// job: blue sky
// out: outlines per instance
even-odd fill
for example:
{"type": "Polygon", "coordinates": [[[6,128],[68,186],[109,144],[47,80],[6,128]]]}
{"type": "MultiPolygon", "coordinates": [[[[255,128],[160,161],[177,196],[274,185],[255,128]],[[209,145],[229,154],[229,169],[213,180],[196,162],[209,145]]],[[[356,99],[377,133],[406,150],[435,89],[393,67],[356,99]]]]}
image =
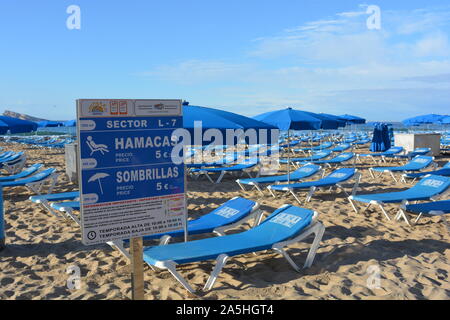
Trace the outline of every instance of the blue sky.
{"type": "Polygon", "coordinates": [[[75,99],[80,98],[177,98],[188,100],[192,104],[220,108],[250,116],[288,106],[310,111],[340,114],[349,113],[365,117],[370,120],[401,120],[418,114],[431,113],[450,113],[450,4],[445,0],[376,1],[365,3],[350,0],[286,1],[250,0],[132,1],[79,0],[63,1],[2,0],[0,4],[0,112],[7,109],[55,120],[75,118],[75,99]],[[81,10],[81,30],[69,30],[66,26],[69,5],[78,5],[81,10]],[[381,8],[381,30],[368,30],[366,22],[370,15],[366,13],[368,4],[381,8]]]}

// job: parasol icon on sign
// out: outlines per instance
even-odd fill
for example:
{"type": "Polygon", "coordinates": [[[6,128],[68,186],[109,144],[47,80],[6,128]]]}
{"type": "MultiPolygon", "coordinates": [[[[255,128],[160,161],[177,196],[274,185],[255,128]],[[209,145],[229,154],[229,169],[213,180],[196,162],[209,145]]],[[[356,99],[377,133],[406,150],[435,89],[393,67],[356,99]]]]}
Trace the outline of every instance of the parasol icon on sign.
{"type": "Polygon", "coordinates": [[[98,181],[98,182],[102,196],[104,194],[102,186],[101,179],[103,179],[109,177],[110,175],[106,173],[98,173],[94,175],[88,180],[88,183],[98,181]]]}

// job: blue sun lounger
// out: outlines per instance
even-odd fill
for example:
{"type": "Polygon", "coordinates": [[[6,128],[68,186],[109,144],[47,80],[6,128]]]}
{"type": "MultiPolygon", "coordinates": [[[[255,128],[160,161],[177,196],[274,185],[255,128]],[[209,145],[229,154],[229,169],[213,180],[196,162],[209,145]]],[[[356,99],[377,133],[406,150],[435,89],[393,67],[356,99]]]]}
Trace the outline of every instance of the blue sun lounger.
{"type": "Polygon", "coordinates": [[[265,195],[259,185],[266,184],[271,184],[283,182],[292,181],[298,182],[304,179],[309,178],[317,174],[321,174],[321,167],[317,165],[312,164],[308,164],[292,172],[288,177],[287,173],[286,175],[271,176],[255,178],[247,179],[241,179],[235,180],[244,192],[245,190],[244,185],[250,185],[254,187],[263,195],[265,195]]]}
{"type": "Polygon", "coordinates": [[[252,159],[247,159],[242,163],[233,165],[229,167],[222,166],[213,168],[209,168],[193,169],[191,171],[192,174],[205,175],[211,183],[215,183],[217,184],[221,182],[225,174],[230,173],[234,173],[238,172],[245,173],[252,179],[251,171],[260,166],[259,161],[256,157],[252,159]],[[217,174],[218,172],[219,176],[215,182],[212,178],[210,174],[217,174]]]}
{"type": "Polygon", "coordinates": [[[336,168],[339,165],[354,159],[355,155],[355,154],[351,152],[349,153],[342,153],[335,157],[331,159],[327,160],[312,161],[312,163],[317,164],[324,164],[331,168],[334,165],[336,168]]]}
{"type": "Polygon", "coordinates": [[[43,167],[43,165],[41,164],[35,164],[17,174],[6,176],[0,176],[0,183],[11,181],[12,181],[25,178],[33,174],[43,167]]]}
{"type": "Polygon", "coordinates": [[[440,216],[447,227],[447,228],[450,233],[450,225],[446,219],[445,215],[450,213],[450,200],[446,200],[440,201],[425,203],[408,205],[402,205],[401,208],[404,219],[408,220],[408,213],[413,213],[417,215],[417,217],[414,221],[416,224],[422,216],[428,216],[432,217],[436,216],[440,216]]]}
{"type": "Polygon", "coordinates": [[[370,141],[371,143],[371,140],[367,138],[365,139],[361,139],[354,142],[351,144],[357,147],[358,146],[360,146],[368,144],[370,141]]]}
{"type": "Polygon", "coordinates": [[[384,152],[375,153],[367,154],[357,154],[357,159],[361,164],[361,158],[365,158],[367,157],[371,158],[374,162],[376,165],[377,163],[377,162],[375,158],[380,158],[380,161],[385,161],[385,157],[401,153],[404,150],[403,147],[391,147],[391,148],[384,152]]]}
{"type": "MultiPolygon", "coordinates": [[[[41,206],[57,217],[59,217],[59,210],[55,210],[51,207],[51,203],[55,202],[70,201],[78,201],[81,194],[77,191],[74,192],[69,192],[50,194],[39,195],[31,196],[29,200],[41,206]]],[[[78,206],[79,208],[79,203],[78,206]]]]}
{"type": "Polygon", "coordinates": [[[437,175],[445,176],[450,177],[450,162],[448,162],[448,163],[441,168],[441,169],[433,171],[422,172],[416,173],[412,173],[404,174],[403,177],[405,179],[416,179],[421,178],[425,176],[430,174],[437,175]]]}
{"type": "Polygon", "coordinates": [[[11,181],[2,182],[1,184],[3,188],[8,187],[14,187],[23,186],[28,188],[32,192],[37,194],[41,194],[46,184],[49,182],[49,186],[47,192],[51,194],[57,182],[58,174],[54,168],[49,168],[29,177],[22,179],[11,181]]]}
{"type": "MultiPolygon", "coordinates": [[[[291,163],[299,166],[303,163],[321,160],[331,155],[333,153],[329,150],[322,150],[324,151],[317,152],[308,157],[298,158],[292,158],[290,159],[291,163]]],[[[288,159],[280,159],[279,162],[281,164],[288,164],[288,159]]]]}
{"type": "Polygon", "coordinates": [[[289,205],[285,205],[274,212],[258,226],[242,233],[181,243],[145,248],[143,255],[144,260],[149,266],[167,270],[182,284],[185,289],[194,294],[196,290],[186,281],[176,269],[177,265],[216,259],[216,264],[203,289],[205,291],[210,290],[213,286],[222,269],[230,257],[267,250],[273,250],[281,254],[296,271],[300,272],[300,268],[284,249],[290,245],[297,243],[314,233],[315,237],[305,262],[304,268],[309,268],[313,262],[325,230],[324,225],[318,221],[318,214],[310,210],[296,207],[289,205]]]}
{"type": "Polygon", "coordinates": [[[351,148],[351,144],[349,143],[342,143],[340,144],[330,150],[333,152],[340,153],[345,151],[351,148]]]}
{"type": "Polygon", "coordinates": [[[342,190],[348,197],[349,195],[345,190],[342,185],[342,184],[351,180],[355,180],[355,183],[352,189],[351,195],[357,194],[356,193],[361,179],[361,175],[356,168],[342,168],[333,172],[327,176],[319,180],[292,184],[271,185],[267,187],[271,194],[275,197],[274,191],[279,191],[290,192],[294,197],[300,204],[302,203],[295,193],[295,191],[302,190],[310,190],[306,198],[306,202],[309,202],[317,189],[328,188],[331,190],[333,188],[338,188],[342,190]]]}
{"type": "MultiPolygon", "coordinates": [[[[435,167],[438,166],[434,162],[434,158],[430,156],[417,156],[412,160],[403,166],[393,167],[377,167],[369,168],[369,172],[373,179],[381,177],[384,173],[388,173],[391,175],[395,182],[398,182],[393,172],[408,173],[418,171],[420,171],[432,165],[435,167]],[[375,172],[379,173],[378,177],[375,176],[375,172]]],[[[403,176],[401,180],[404,180],[403,176]]]]}
{"type": "Polygon", "coordinates": [[[0,159],[0,169],[4,169],[5,170],[10,174],[15,174],[21,171],[25,165],[26,161],[26,155],[23,151],[18,153],[14,154],[5,158],[0,159]]]}
{"type": "Polygon", "coordinates": [[[356,202],[366,203],[367,205],[363,212],[367,211],[370,206],[375,205],[379,206],[386,219],[391,220],[385,209],[385,204],[391,204],[400,203],[404,205],[411,201],[418,201],[435,200],[436,197],[448,191],[450,184],[450,178],[441,176],[431,175],[425,177],[415,185],[409,189],[403,191],[373,194],[352,195],[348,198],[352,206],[356,213],[361,212],[356,205],[356,202]]]}

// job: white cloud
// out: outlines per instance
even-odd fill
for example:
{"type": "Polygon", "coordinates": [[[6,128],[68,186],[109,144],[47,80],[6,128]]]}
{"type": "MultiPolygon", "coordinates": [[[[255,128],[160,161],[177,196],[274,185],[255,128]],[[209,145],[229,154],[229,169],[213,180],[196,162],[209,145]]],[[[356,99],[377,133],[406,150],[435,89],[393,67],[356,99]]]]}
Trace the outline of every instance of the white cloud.
{"type": "Polygon", "coordinates": [[[434,57],[438,56],[443,57],[450,57],[450,45],[448,37],[445,33],[441,32],[437,32],[433,34],[427,35],[418,41],[415,45],[415,54],[421,57],[425,57],[429,56],[434,57]]]}

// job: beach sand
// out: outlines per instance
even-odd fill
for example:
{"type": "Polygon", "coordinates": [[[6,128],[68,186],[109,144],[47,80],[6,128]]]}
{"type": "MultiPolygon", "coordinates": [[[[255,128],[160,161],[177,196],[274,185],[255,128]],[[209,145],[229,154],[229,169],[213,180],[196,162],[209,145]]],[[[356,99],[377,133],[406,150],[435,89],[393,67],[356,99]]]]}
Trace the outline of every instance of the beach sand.
{"type": "MultiPolygon", "coordinates": [[[[145,295],[148,300],[185,299],[237,299],[266,300],[287,299],[291,300],[310,299],[450,299],[450,256],[449,235],[444,224],[437,218],[423,218],[417,226],[409,227],[403,222],[387,221],[379,211],[368,211],[366,215],[356,214],[343,194],[323,192],[316,195],[311,202],[301,206],[318,211],[326,229],[324,237],[312,267],[297,274],[280,255],[270,251],[238,256],[230,259],[220,275],[213,289],[198,297],[193,297],[166,271],[155,272],[145,265],[145,295]],[[379,288],[369,288],[374,273],[379,268],[381,279],[379,288]]],[[[30,192],[23,188],[9,188],[4,190],[7,249],[0,253],[0,299],[129,299],[131,295],[130,264],[120,253],[105,245],[90,247],[81,244],[80,229],[73,221],[55,217],[29,201],[30,192]],[[66,270],[73,266],[79,267],[81,272],[81,289],[69,289],[66,284],[70,276],[66,270]]],[[[297,204],[293,197],[281,194],[275,199],[268,193],[262,197],[256,190],[243,192],[236,183],[234,178],[226,177],[221,185],[213,185],[204,178],[197,181],[188,179],[188,210],[191,218],[199,217],[234,197],[239,196],[258,201],[266,215],[284,204],[297,204]]],[[[40,150],[12,144],[0,143],[0,147],[9,150],[27,152],[28,164],[43,163],[47,167],[56,167],[61,174],[55,193],[76,190],[76,185],[69,183],[65,174],[64,150],[40,150]]],[[[357,165],[363,172],[362,188],[365,192],[394,191],[408,187],[402,183],[396,183],[387,175],[376,182],[371,179],[366,169],[373,165],[368,162],[363,165],[357,165]]],[[[200,263],[193,263],[179,267],[180,273],[196,288],[202,288],[214,264],[213,260],[200,263]]],[[[291,246],[290,252],[297,263],[303,264],[311,240],[291,246]]],[[[435,160],[441,165],[450,160],[449,156],[440,156],[435,160]]],[[[238,232],[249,228],[248,224],[231,232],[238,232]]],[[[356,152],[367,152],[367,149],[357,149],[356,152]]],[[[395,213],[393,205],[391,215],[395,213]]]]}

